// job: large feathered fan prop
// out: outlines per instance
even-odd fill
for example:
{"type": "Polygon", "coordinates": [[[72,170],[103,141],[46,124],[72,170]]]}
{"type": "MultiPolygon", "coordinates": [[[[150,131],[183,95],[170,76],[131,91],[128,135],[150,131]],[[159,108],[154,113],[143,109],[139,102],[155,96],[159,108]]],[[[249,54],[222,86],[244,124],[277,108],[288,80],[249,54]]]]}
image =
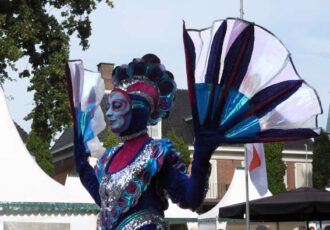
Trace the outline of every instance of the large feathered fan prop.
{"type": "Polygon", "coordinates": [[[263,28],[250,22],[238,19],[228,19],[214,22],[213,26],[202,30],[184,29],[184,40],[189,94],[196,135],[208,135],[210,139],[218,143],[238,143],[284,141],[307,138],[317,135],[320,131],[317,127],[317,115],[322,112],[321,105],[316,92],[301,79],[297,73],[289,53],[280,40],[271,33],[263,28]]]}
{"type": "MultiPolygon", "coordinates": [[[[91,71],[84,69],[83,62],[80,60],[72,60],[67,62],[66,67],[66,74],[67,86],[72,116],[73,116],[74,128],[77,138],[80,138],[84,145],[84,152],[89,155],[93,153],[97,155],[104,152],[105,149],[101,146],[97,135],[99,134],[105,129],[106,125],[101,107],[99,106],[104,95],[105,89],[104,83],[100,73],[91,71]]],[[[74,144],[78,145],[80,142],[74,144]]]]}

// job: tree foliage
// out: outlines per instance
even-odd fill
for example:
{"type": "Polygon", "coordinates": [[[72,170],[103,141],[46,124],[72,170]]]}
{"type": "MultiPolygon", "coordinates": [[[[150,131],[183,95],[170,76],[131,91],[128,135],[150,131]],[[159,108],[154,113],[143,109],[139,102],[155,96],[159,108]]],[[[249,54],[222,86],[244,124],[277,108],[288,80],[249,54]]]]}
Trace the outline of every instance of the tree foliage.
{"type": "Polygon", "coordinates": [[[184,141],[182,137],[177,136],[174,129],[173,129],[166,134],[167,138],[171,139],[173,143],[173,144],[177,151],[181,153],[181,156],[184,162],[187,166],[189,165],[191,160],[190,158],[190,154],[188,146],[184,141]]]}
{"type": "Polygon", "coordinates": [[[267,168],[267,172],[268,186],[270,191],[274,194],[275,194],[286,191],[285,185],[283,179],[285,172],[286,167],[283,161],[282,160],[282,156],[283,144],[281,143],[267,143],[265,144],[264,145],[265,155],[267,168]]]}
{"type": "Polygon", "coordinates": [[[119,141],[117,137],[113,132],[108,129],[107,130],[105,136],[102,141],[103,143],[103,147],[107,149],[111,147],[115,146],[119,144],[119,141]]]}
{"type": "Polygon", "coordinates": [[[1,0],[0,18],[0,82],[10,78],[8,75],[8,67],[17,70],[15,64],[21,57],[27,57],[32,68],[19,71],[19,77],[30,77],[30,84],[28,91],[34,91],[34,108],[30,114],[26,117],[27,121],[32,119],[32,128],[45,142],[49,142],[56,132],[61,131],[70,121],[67,96],[65,91],[64,64],[68,57],[69,53],[69,43],[70,37],[75,31],[80,39],[80,43],[83,49],[88,49],[88,39],[91,33],[91,24],[89,18],[89,14],[96,8],[96,4],[102,0],[91,1],[49,0],[1,0]]]}
{"type": "MultiPolygon", "coordinates": [[[[64,52],[67,52],[69,36],[76,32],[80,39],[80,43],[84,50],[88,47],[88,38],[91,33],[91,24],[89,18],[89,14],[96,9],[97,3],[103,0],[74,1],[70,0],[2,0],[0,10],[0,78],[2,82],[9,77],[6,68],[9,67],[16,71],[15,62],[24,56],[28,57],[33,69],[50,64],[52,53],[61,51],[64,47],[64,52]]],[[[29,76],[31,71],[25,70],[20,73],[20,76],[29,76]]],[[[106,1],[111,7],[112,1],[106,1]]]]}
{"type": "Polygon", "coordinates": [[[51,160],[52,158],[51,154],[49,150],[49,146],[34,132],[32,131],[29,135],[27,140],[27,144],[26,146],[29,151],[35,156],[35,159],[38,164],[43,170],[45,172],[50,176],[52,176],[54,172],[54,167],[51,160]]]}
{"type": "Polygon", "coordinates": [[[328,181],[330,178],[330,142],[329,137],[327,133],[322,132],[319,136],[315,138],[315,140],[313,148],[313,187],[317,188],[322,189],[326,186],[328,181]]]}
{"type": "MultiPolygon", "coordinates": [[[[75,33],[80,40],[80,44],[84,50],[88,48],[88,39],[91,34],[91,23],[89,18],[89,14],[96,9],[96,5],[103,0],[88,0],[84,1],[62,0],[2,0],[0,10],[0,85],[6,80],[12,79],[8,73],[10,69],[18,72],[20,78],[27,77],[31,80],[27,91],[34,91],[34,109],[27,115],[25,119],[32,120],[32,128],[31,138],[28,139],[29,146],[42,146],[35,143],[37,137],[37,143],[43,142],[42,148],[48,149],[52,139],[57,132],[61,131],[69,125],[71,120],[69,110],[64,73],[64,65],[69,55],[69,46],[70,36],[75,33]],[[28,59],[30,65],[25,69],[18,71],[16,65],[17,61],[24,57],[28,59]]],[[[113,2],[107,1],[111,7],[113,2]]],[[[40,151],[35,152],[37,155],[40,151]]]]}

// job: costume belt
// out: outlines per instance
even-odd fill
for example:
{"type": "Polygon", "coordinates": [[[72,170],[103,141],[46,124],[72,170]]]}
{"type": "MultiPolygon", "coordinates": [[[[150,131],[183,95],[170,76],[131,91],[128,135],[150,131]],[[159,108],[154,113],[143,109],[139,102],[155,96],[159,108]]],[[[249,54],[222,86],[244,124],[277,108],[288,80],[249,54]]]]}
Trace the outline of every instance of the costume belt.
{"type": "Polygon", "coordinates": [[[141,210],[125,218],[115,229],[116,230],[127,230],[138,229],[147,225],[155,225],[157,226],[157,230],[166,230],[166,224],[164,218],[159,215],[156,211],[152,210],[141,210]]]}
{"type": "MultiPolygon", "coordinates": [[[[167,225],[163,217],[158,214],[155,210],[151,209],[146,209],[148,210],[144,210],[138,211],[128,216],[122,221],[121,221],[119,225],[112,230],[136,230],[148,225],[155,225],[157,230],[167,230],[167,225]]],[[[112,228],[105,227],[100,225],[100,215],[98,218],[98,230],[111,230],[112,228]]]]}

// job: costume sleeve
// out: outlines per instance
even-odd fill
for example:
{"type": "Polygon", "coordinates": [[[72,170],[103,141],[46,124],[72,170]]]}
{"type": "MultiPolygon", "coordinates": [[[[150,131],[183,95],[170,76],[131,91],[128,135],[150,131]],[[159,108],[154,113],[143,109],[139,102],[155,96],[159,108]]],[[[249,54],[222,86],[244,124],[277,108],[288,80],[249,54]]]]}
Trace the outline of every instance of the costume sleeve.
{"type": "Polygon", "coordinates": [[[170,151],[166,156],[162,169],[160,173],[160,179],[164,188],[173,202],[178,204],[180,207],[195,210],[201,205],[206,194],[208,186],[208,180],[211,168],[210,162],[200,162],[196,159],[192,162],[191,175],[189,176],[187,175],[185,170],[183,170],[184,164],[178,154],[173,147],[168,150],[170,151]]]}
{"type": "Polygon", "coordinates": [[[86,189],[92,197],[97,205],[100,206],[101,206],[101,202],[99,192],[99,183],[96,176],[94,169],[88,162],[87,164],[82,167],[79,173],[79,175],[81,182],[86,189]]]}
{"type": "Polygon", "coordinates": [[[78,136],[76,130],[74,133],[74,155],[76,166],[76,170],[79,175],[81,182],[86,189],[90,194],[96,203],[100,206],[101,203],[99,193],[99,183],[96,176],[95,171],[88,161],[88,155],[85,151],[84,145],[82,140],[78,136]]]}
{"type": "Polygon", "coordinates": [[[101,101],[104,95],[104,82],[99,73],[89,71],[85,70],[81,60],[75,60],[71,61],[68,61],[66,67],[66,73],[67,87],[74,127],[74,155],[76,166],[76,170],[80,177],[82,183],[98,205],[100,205],[99,187],[99,183],[93,168],[88,164],[88,158],[92,152],[104,152],[104,149],[101,145],[98,139],[98,135],[106,126],[103,113],[100,106],[101,101]]]}

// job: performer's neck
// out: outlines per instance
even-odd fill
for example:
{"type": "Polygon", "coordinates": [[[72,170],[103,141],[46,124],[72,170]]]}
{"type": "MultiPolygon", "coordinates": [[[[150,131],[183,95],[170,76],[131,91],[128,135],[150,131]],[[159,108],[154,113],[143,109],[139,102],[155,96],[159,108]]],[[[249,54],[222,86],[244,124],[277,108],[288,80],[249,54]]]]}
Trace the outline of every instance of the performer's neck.
{"type": "Polygon", "coordinates": [[[134,139],[137,137],[139,137],[145,134],[147,134],[147,128],[143,129],[139,131],[126,135],[119,135],[118,137],[120,141],[125,143],[125,142],[129,140],[134,139]]]}

